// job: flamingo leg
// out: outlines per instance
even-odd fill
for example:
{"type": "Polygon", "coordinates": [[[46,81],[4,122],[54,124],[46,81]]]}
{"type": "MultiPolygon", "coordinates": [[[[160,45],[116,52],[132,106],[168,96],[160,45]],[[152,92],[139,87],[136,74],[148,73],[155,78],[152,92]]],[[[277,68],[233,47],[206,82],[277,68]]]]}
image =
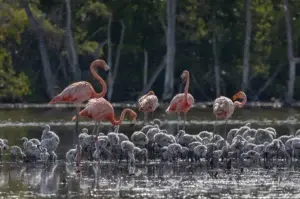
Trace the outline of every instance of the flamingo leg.
{"type": "Polygon", "coordinates": [[[215,121],[213,134],[213,138],[211,139],[214,139],[215,131],[216,131],[217,119],[215,121]]]}
{"type": "Polygon", "coordinates": [[[187,119],[187,112],[184,112],[184,125],[183,129],[185,130],[186,123],[187,119]]]}
{"type": "Polygon", "coordinates": [[[178,120],[177,127],[177,131],[179,131],[180,119],[180,112],[178,112],[177,115],[177,122],[178,120]]]}
{"type": "Polygon", "coordinates": [[[92,133],[94,136],[95,132],[95,131],[97,127],[98,121],[95,121],[94,127],[92,133]]]}
{"type": "Polygon", "coordinates": [[[100,121],[98,121],[97,124],[97,130],[96,134],[98,135],[100,126],[100,121]]]}
{"type": "Polygon", "coordinates": [[[76,138],[79,134],[79,114],[80,108],[77,104],[76,107],[76,121],[75,125],[76,133],[76,138]]]}
{"type": "Polygon", "coordinates": [[[154,111],[151,112],[152,116],[152,122],[154,119],[154,111]]]}
{"type": "Polygon", "coordinates": [[[120,127],[118,124],[116,127],[115,125],[115,129],[114,132],[118,134],[119,130],[119,126],[120,127]]]}
{"type": "Polygon", "coordinates": [[[148,120],[147,113],[147,112],[144,112],[144,126],[147,122],[147,118],[148,120]]]}
{"type": "Polygon", "coordinates": [[[227,140],[227,130],[226,132],[227,125],[227,121],[229,120],[226,120],[225,123],[225,140],[227,140]]]}

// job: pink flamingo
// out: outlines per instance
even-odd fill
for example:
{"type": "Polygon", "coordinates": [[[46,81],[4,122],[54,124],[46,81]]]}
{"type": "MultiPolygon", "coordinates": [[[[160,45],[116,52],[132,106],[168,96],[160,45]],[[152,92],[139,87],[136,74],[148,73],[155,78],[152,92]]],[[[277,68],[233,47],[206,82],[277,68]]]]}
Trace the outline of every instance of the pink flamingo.
{"type": "Polygon", "coordinates": [[[190,80],[189,73],[187,70],[184,70],[181,76],[181,79],[186,82],[184,93],[180,93],[173,97],[173,98],[169,106],[166,111],[167,114],[174,112],[176,112],[178,116],[178,122],[177,127],[179,131],[180,112],[184,112],[184,129],[185,127],[185,123],[187,118],[187,113],[190,109],[194,103],[194,97],[189,93],[188,92],[190,80]]]}
{"type": "MultiPolygon", "coordinates": [[[[115,117],[114,109],[110,102],[103,98],[96,98],[98,99],[93,99],[89,101],[88,105],[81,111],[79,112],[79,116],[85,116],[93,120],[97,121],[101,121],[108,120],[113,126],[117,126],[121,124],[123,121],[126,113],[130,113],[130,119],[132,123],[133,126],[136,121],[137,114],[132,110],[128,108],[124,109],[122,112],[119,120],[116,120],[115,117]]],[[[73,120],[78,119],[76,115],[71,119],[73,120]]]]}
{"type": "Polygon", "coordinates": [[[157,96],[155,94],[153,91],[149,91],[146,95],[141,96],[138,101],[139,110],[142,112],[144,112],[144,121],[145,123],[147,119],[147,115],[150,111],[151,112],[153,117],[153,113],[159,105],[157,96]]]}
{"type": "MultiPolygon", "coordinates": [[[[109,67],[104,60],[98,59],[94,61],[93,61],[90,66],[90,70],[93,76],[98,80],[102,87],[102,91],[100,93],[96,93],[94,89],[90,83],[85,81],[76,82],[72,84],[67,87],[50,101],[49,104],[52,104],[61,102],[70,103],[74,103],[76,106],[76,115],[78,115],[79,109],[80,111],[79,105],[84,102],[92,98],[99,98],[104,97],[107,91],[107,87],[105,81],[96,73],[95,68],[96,66],[101,67],[106,71],[109,70],[109,67]]],[[[76,131],[78,135],[78,120],[76,120],[76,131]]]]}
{"type": "Polygon", "coordinates": [[[215,124],[214,127],[214,133],[213,135],[214,137],[217,120],[217,119],[221,119],[226,120],[225,125],[225,139],[227,139],[227,135],[226,128],[228,119],[231,117],[236,107],[241,108],[245,105],[247,101],[247,97],[245,93],[241,91],[238,91],[232,98],[233,100],[223,96],[221,96],[216,99],[215,100],[213,104],[213,113],[215,114],[216,118],[215,124]],[[236,101],[234,101],[238,99],[242,99],[242,102],[236,101]]]}

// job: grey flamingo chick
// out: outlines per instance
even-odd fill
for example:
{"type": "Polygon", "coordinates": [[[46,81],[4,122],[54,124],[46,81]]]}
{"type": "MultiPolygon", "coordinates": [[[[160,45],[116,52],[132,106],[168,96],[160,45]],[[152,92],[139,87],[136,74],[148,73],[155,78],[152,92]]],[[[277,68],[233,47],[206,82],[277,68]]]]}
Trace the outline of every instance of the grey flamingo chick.
{"type": "Polygon", "coordinates": [[[232,129],[228,132],[227,137],[226,136],[228,142],[231,144],[234,138],[236,133],[237,133],[238,129],[237,128],[233,128],[235,129],[232,129]]]}
{"type": "Polygon", "coordinates": [[[47,164],[48,160],[49,162],[50,155],[47,151],[47,149],[45,148],[43,148],[41,149],[40,158],[43,163],[43,164],[47,164]]]}
{"type": "Polygon", "coordinates": [[[129,159],[129,165],[134,166],[135,164],[134,149],[135,148],[134,144],[130,141],[124,141],[121,143],[121,147],[122,151],[126,153],[129,159]]]}
{"type": "Polygon", "coordinates": [[[131,141],[137,146],[141,148],[145,148],[145,147],[148,143],[148,138],[146,134],[140,131],[136,131],[132,134],[131,139],[131,141]]]}
{"type": "Polygon", "coordinates": [[[255,144],[262,144],[266,142],[271,143],[273,140],[273,136],[271,132],[270,134],[270,131],[263,129],[258,129],[256,133],[254,139],[255,137],[255,144]]]}
{"type": "Polygon", "coordinates": [[[35,138],[31,139],[29,139],[26,137],[22,137],[22,139],[21,139],[23,142],[23,148],[25,148],[25,147],[27,143],[27,142],[31,142],[35,145],[40,145],[40,141],[39,140],[35,138]]]}
{"type": "Polygon", "coordinates": [[[44,128],[41,138],[41,140],[48,139],[52,139],[50,138],[55,137],[59,145],[60,140],[56,133],[55,133],[52,131],[50,131],[50,127],[49,125],[45,125],[44,128]]]}
{"type": "Polygon", "coordinates": [[[146,148],[140,149],[142,148],[136,147],[134,147],[134,156],[136,159],[137,160],[140,162],[144,161],[144,163],[147,163],[148,161],[148,152],[146,148]]]}
{"type": "Polygon", "coordinates": [[[206,146],[204,145],[197,145],[193,150],[193,152],[195,155],[196,162],[198,160],[199,162],[201,158],[206,158],[207,156],[207,152],[208,150],[206,146]]]}
{"type": "Polygon", "coordinates": [[[241,154],[241,156],[242,162],[244,166],[255,166],[259,165],[260,161],[260,154],[257,152],[253,150],[248,150],[250,151],[241,154]]]}
{"type": "Polygon", "coordinates": [[[66,161],[69,163],[75,162],[76,152],[77,154],[76,149],[70,149],[66,154],[66,161]]]}
{"type": "Polygon", "coordinates": [[[242,136],[245,138],[247,138],[249,136],[252,138],[254,138],[257,131],[256,129],[249,129],[245,131],[242,136]]]}
{"type": "Polygon", "coordinates": [[[46,148],[48,152],[50,155],[50,160],[54,161],[55,158],[53,156],[54,151],[57,149],[59,142],[59,140],[55,136],[48,139],[44,139],[42,140],[40,145],[38,146],[41,150],[41,148],[46,148]]]}
{"type": "Polygon", "coordinates": [[[26,147],[24,150],[24,152],[26,156],[26,161],[32,162],[30,161],[37,161],[35,160],[40,159],[40,150],[37,145],[35,145],[31,142],[27,142],[26,147]]]}
{"type": "Polygon", "coordinates": [[[20,160],[22,160],[23,161],[26,157],[25,153],[23,153],[22,149],[18,146],[11,146],[10,148],[10,152],[11,158],[13,161],[20,160]]]}
{"type": "Polygon", "coordinates": [[[182,150],[182,146],[180,144],[176,143],[173,143],[169,145],[167,149],[168,153],[170,154],[169,158],[171,158],[168,160],[173,161],[171,160],[176,159],[178,161],[180,154],[182,150]]]}
{"type": "Polygon", "coordinates": [[[183,146],[188,146],[188,144],[194,142],[194,141],[198,141],[195,137],[195,136],[189,134],[185,134],[187,133],[183,130],[179,130],[179,131],[176,137],[176,142],[183,146]]]}

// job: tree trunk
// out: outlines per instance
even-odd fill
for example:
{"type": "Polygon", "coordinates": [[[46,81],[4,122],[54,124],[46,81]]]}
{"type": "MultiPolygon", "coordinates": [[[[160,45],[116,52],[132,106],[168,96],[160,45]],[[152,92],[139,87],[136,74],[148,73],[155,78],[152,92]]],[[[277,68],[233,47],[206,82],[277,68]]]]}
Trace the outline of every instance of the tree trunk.
{"type": "Polygon", "coordinates": [[[124,22],[122,21],[120,21],[122,27],[121,32],[119,43],[118,48],[117,46],[116,58],[114,66],[112,68],[112,72],[113,74],[111,76],[111,81],[109,81],[109,87],[110,89],[108,91],[108,100],[111,100],[113,92],[113,88],[116,76],[117,76],[118,69],[119,67],[119,63],[121,52],[122,47],[124,42],[125,26],[124,22]]]}
{"type": "Polygon", "coordinates": [[[47,87],[46,89],[47,93],[50,98],[53,98],[55,95],[54,89],[55,85],[53,77],[53,74],[51,70],[51,67],[48,54],[47,51],[44,34],[40,33],[38,37],[39,41],[39,48],[43,65],[43,69],[44,75],[46,82],[47,87]]]}
{"type": "Polygon", "coordinates": [[[66,34],[66,38],[65,36],[66,41],[67,53],[68,61],[70,69],[72,76],[73,81],[79,81],[81,77],[81,71],[78,65],[78,59],[75,47],[74,40],[72,33],[71,24],[72,19],[71,10],[70,0],[65,0],[66,4],[67,13],[66,34]]]}
{"type": "MultiPolygon", "coordinates": [[[[202,88],[204,86],[201,86],[197,79],[197,78],[192,72],[191,75],[191,79],[195,89],[196,89],[200,92],[201,96],[205,99],[203,100],[208,100],[206,101],[210,100],[212,100],[207,96],[202,88]]],[[[207,74],[211,73],[210,71],[205,74],[207,74]]],[[[206,76],[204,75],[200,77],[206,76]]]]}
{"type": "Polygon", "coordinates": [[[112,52],[111,35],[111,28],[112,20],[113,16],[112,13],[111,13],[108,20],[108,24],[107,37],[108,53],[107,62],[108,66],[110,66],[110,69],[108,75],[107,82],[107,86],[108,94],[107,94],[108,96],[110,92],[112,93],[111,89],[112,90],[113,89],[112,86],[113,67],[112,58],[112,52]]]}
{"type": "Polygon", "coordinates": [[[141,93],[140,94],[140,95],[144,95],[152,86],[158,77],[159,75],[166,66],[166,56],[165,54],[161,62],[158,67],[157,67],[155,71],[151,77],[147,85],[145,86],[144,87],[141,93]]]}
{"type": "Polygon", "coordinates": [[[167,100],[172,98],[173,93],[174,89],[174,77],[175,57],[176,50],[175,35],[176,15],[176,0],[167,0],[167,23],[168,21],[167,28],[166,40],[167,46],[167,54],[166,65],[165,76],[164,87],[163,100],[167,100]]]}
{"type": "Polygon", "coordinates": [[[219,97],[220,95],[220,66],[218,54],[217,44],[217,40],[216,36],[217,38],[215,31],[213,31],[212,44],[213,53],[214,61],[214,67],[215,79],[216,93],[216,97],[219,97]]]}
{"type": "Polygon", "coordinates": [[[278,66],[276,70],[271,77],[268,78],[268,79],[262,87],[260,87],[260,88],[256,93],[256,94],[253,98],[253,100],[257,101],[258,100],[260,95],[270,86],[281,70],[282,68],[282,66],[278,66]]]}
{"type": "Polygon", "coordinates": [[[144,90],[147,84],[148,80],[148,54],[147,50],[144,49],[144,60],[143,75],[143,90],[144,90]]]}
{"type": "Polygon", "coordinates": [[[251,35],[252,27],[252,21],[251,0],[246,0],[246,7],[245,5],[246,13],[246,27],[245,34],[244,49],[243,68],[243,73],[242,86],[242,90],[245,91],[248,89],[249,75],[249,68],[250,50],[251,35]]]}
{"type": "Polygon", "coordinates": [[[66,68],[65,59],[61,54],[60,57],[60,64],[64,80],[67,80],[67,82],[70,82],[69,76],[67,74],[66,68]]]}
{"type": "Polygon", "coordinates": [[[289,105],[290,104],[293,102],[294,91],[295,77],[296,68],[295,67],[299,59],[295,59],[293,52],[293,47],[292,30],[290,14],[288,0],[283,0],[284,6],[285,18],[286,26],[287,46],[287,53],[289,64],[289,72],[288,89],[286,97],[286,101],[289,105]]]}
{"type": "Polygon", "coordinates": [[[52,73],[51,66],[47,50],[45,38],[44,31],[40,24],[39,23],[34,17],[29,7],[28,2],[28,1],[23,0],[25,1],[21,1],[20,5],[23,7],[28,17],[31,28],[33,29],[38,38],[39,44],[39,51],[40,51],[43,68],[43,72],[45,80],[46,86],[46,92],[49,98],[53,98],[55,96],[55,92],[54,87],[55,89],[55,83],[54,74],[52,73]]]}

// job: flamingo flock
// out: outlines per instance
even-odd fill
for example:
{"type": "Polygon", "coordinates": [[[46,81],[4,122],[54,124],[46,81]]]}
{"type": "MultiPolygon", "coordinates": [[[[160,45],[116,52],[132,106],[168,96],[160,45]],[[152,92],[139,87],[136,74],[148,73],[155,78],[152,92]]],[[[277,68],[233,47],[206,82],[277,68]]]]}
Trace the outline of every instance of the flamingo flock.
{"type": "MultiPolygon", "coordinates": [[[[236,108],[241,108],[247,103],[247,95],[241,91],[237,92],[231,99],[223,96],[218,97],[213,103],[213,112],[216,118],[213,132],[203,131],[196,135],[188,134],[185,130],[187,114],[194,105],[195,99],[189,92],[190,76],[188,71],[184,70],[180,77],[185,84],[184,92],[174,96],[165,112],[170,115],[176,113],[178,118],[177,131],[170,132],[163,128],[160,120],[153,118],[153,113],[159,105],[158,99],[154,92],[150,90],[138,99],[138,110],[144,113],[144,119],[145,125],[139,130],[132,133],[131,137],[119,132],[119,128],[126,116],[129,116],[132,125],[136,123],[137,113],[131,109],[125,108],[117,119],[112,104],[104,98],[107,91],[106,83],[95,71],[96,67],[103,68],[106,72],[110,69],[104,60],[97,59],[91,63],[90,70],[93,76],[98,80],[102,87],[102,91],[98,94],[89,82],[82,81],[71,84],[49,102],[50,104],[59,103],[74,103],[76,107],[76,115],[71,119],[76,121],[75,125],[78,141],[74,148],[69,150],[64,157],[69,164],[75,163],[79,167],[82,160],[103,162],[108,161],[119,163],[125,161],[132,167],[138,162],[146,163],[150,160],[157,161],[177,162],[181,161],[190,162],[205,162],[212,167],[217,165],[228,167],[232,165],[247,165],[252,164],[266,166],[272,159],[280,157],[289,162],[300,156],[300,135],[278,137],[274,128],[258,129],[252,129],[249,124],[236,129],[232,129],[227,133],[226,129],[228,121],[236,108]],[[93,132],[91,134],[86,127],[79,133],[79,117],[86,117],[96,122],[93,132]],[[109,121],[115,130],[106,134],[99,131],[99,124],[104,121],[109,121]],[[215,127],[219,119],[225,120],[225,137],[216,134],[215,127]],[[181,112],[184,116],[183,129],[179,127],[181,112]],[[87,101],[85,108],[80,110],[79,105],[87,101]],[[152,113],[152,120],[148,123],[148,113],[152,113]]],[[[56,151],[60,142],[59,138],[55,132],[50,131],[50,125],[45,125],[40,139],[35,139],[22,138],[22,147],[16,146],[10,146],[11,157],[17,161],[29,161],[55,162],[57,158],[56,151]]],[[[0,154],[9,148],[7,140],[0,139],[0,154]]]]}
{"type": "MultiPolygon", "coordinates": [[[[271,168],[275,166],[290,166],[300,159],[300,129],[293,135],[286,135],[278,136],[276,130],[271,127],[254,129],[249,124],[236,128],[231,129],[225,138],[219,135],[214,135],[214,132],[202,131],[197,134],[189,134],[183,129],[173,132],[169,132],[163,128],[162,122],[158,119],[154,119],[151,123],[144,126],[140,129],[136,131],[129,137],[119,131],[119,126],[116,126],[113,132],[108,132],[106,135],[102,132],[95,134],[89,134],[88,128],[83,128],[78,137],[79,141],[75,148],[71,149],[66,153],[65,157],[67,164],[75,164],[79,156],[81,161],[95,161],[101,163],[111,163],[118,164],[127,163],[129,167],[133,167],[138,164],[147,164],[152,162],[169,163],[175,164],[182,163],[204,166],[213,169],[218,167],[228,169],[235,167],[241,168],[252,167],[271,168]]],[[[36,138],[30,139],[26,137],[22,138],[22,148],[16,145],[8,147],[8,141],[4,139],[0,139],[1,147],[1,155],[3,150],[10,150],[11,157],[14,161],[27,162],[35,162],[40,161],[45,164],[57,161],[57,156],[55,152],[59,144],[59,139],[56,133],[50,130],[50,125],[45,125],[40,140],[36,138]]]]}

